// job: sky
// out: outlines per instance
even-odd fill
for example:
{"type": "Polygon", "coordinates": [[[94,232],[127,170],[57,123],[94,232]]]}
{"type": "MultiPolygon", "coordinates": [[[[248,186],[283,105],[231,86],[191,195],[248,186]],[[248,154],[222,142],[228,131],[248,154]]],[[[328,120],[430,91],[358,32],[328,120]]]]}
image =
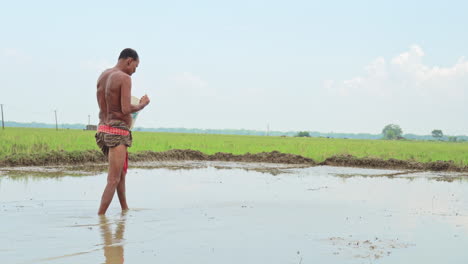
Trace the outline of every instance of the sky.
{"type": "Polygon", "coordinates": [[[468,22],[468,2],[464,1],[259,1],[255,0],[221,1],[7,1],[1,0],[2,12],[0,19],[0,103],[4,105],[5,121],[55,123],[53,110],[57,110],[59,123],[88,123],[88,114],[93,124],[97,123],[96,80],[102,71],[115,65],[120,51],[126,47],[134,48],[140,55],[140,65],[133,77],[132,95],[139,97],[147,93],[152,103],[139,114],[136,127],[175,127],[217,129],[241,129],[295,131],[303,130],[325,132],[380,133],[386,124],[399,124],[404,133],[430,134],[433,129],[440,129],[447,135],[468,135],[468,35],[466,29],[468,22]]]}

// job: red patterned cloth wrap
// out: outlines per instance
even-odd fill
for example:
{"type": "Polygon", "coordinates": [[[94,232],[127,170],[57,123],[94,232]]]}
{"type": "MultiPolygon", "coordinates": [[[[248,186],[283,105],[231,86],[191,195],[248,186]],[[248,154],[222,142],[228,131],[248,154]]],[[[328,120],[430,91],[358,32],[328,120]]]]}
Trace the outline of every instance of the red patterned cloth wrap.
{"type": "MultiPolygon", "coordinates": [[[[106,125],[99,125],[98,130],[95,136],[97,144],[104,154],[108,157],[109,149],[115,147],[119,145],[125,145],[130,148],[132,144],[132,134],[130,130],[126,124],[122,121],[112,121],[106,125]]],[[[126,174],[128,167],[128,152],[127,152],[125,161],[124,166],[124,171],[126,174]]]]}
{"type": "Polygon", "coordinates": [[[126,136],[130,134],[130,132],[129,131],[117,128],[106,125],[99,125],[97,131],[109,134],[118,135],[126,136]]]}

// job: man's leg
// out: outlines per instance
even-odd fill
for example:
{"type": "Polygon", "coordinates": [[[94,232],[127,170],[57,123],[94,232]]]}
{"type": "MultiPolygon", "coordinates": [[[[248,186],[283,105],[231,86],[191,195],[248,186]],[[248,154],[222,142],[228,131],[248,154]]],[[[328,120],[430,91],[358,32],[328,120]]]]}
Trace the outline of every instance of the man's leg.
{"type": "Polygon", "coordinates": [[[125,185],[126,179],[126,173],[123,169],[122,171],[120,181],[117,187],[117,192],[121,207],[123,211],[126,210],[128,210],[128,207],[126,199],[126,189],[125,185]]]}
{"type": "Polygon", "coordinates": [[[107,184],[103,193],[101,200],[101,204],[98,213],[99,215],[104,214],[107,210],[112,200],[115,193],[116,189],[120,182],[127,150],[127,146],[123,145],[119,145],[119,146],[109,149],[109,169],[108,173],[107,184]]]}

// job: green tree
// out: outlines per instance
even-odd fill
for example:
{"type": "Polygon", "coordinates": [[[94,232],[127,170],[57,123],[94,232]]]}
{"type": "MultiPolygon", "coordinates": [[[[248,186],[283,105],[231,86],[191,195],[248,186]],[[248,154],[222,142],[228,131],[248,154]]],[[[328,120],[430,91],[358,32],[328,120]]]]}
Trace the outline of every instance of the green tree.
{"type": "Polygon", "coordinates": [[[310,137],[310,133],[306,131],[301,131],[299,132],[294,136],[299,137],[310,137]]]}
{"type": "Polygon", "coordinates": [[[442,130],[433,130],[432,132],[432,136],[435,138],[441,139],[443,137],[443,133],[442,130]]]}
{"type": "Polygon", "coordinates": [[[448,139],[450,142],[457,142],[457,137],[455,136],[449,136],[448,139]]]}
{"type": "Polygon", "coordinates": [[[382,131],[382,133],[384,137],[384,139],[391,140],[399,139],[402,138],[402,130],[399,125],[393,124],[388,124],[390,125],[386,125],[382,131]]]}

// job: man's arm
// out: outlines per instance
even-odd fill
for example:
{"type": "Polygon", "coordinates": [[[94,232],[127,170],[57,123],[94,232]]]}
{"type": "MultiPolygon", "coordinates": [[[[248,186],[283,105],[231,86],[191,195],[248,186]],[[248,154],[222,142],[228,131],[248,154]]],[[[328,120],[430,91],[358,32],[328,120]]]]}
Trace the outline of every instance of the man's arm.
{"type": "Polygon", "coordinates": [[[144,108],[147,104],[145,104],[141,102],[137,105],[132,105],[131,102],[131,80],[130,76],[126,75],[122,75],[121,94],[121,105],[122,113],[126,115],[132,113],[137,112],[144,108]]]}

